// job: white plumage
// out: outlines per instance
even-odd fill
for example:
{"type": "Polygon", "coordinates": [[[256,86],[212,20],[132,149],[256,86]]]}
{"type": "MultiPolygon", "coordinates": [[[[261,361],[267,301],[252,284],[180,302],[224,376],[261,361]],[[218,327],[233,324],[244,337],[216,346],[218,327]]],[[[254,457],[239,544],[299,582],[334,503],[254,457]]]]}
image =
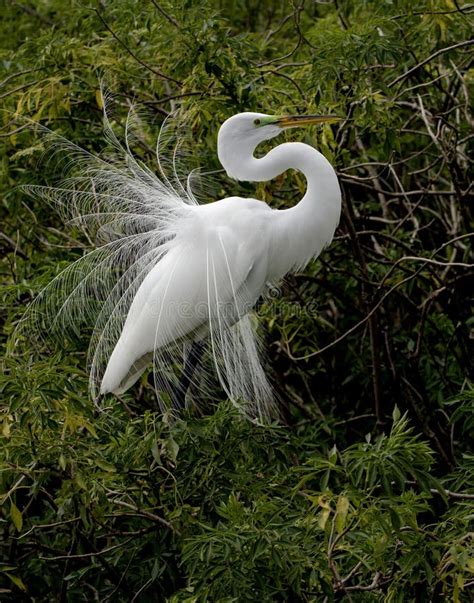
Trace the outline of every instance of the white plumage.
{"type": "MultiPolygon", "coordinates": [[[[292,270],[303,266],[331,241],[340,216],[340,191],[334,169],[320,153],[304,143],[282,143],[259,160],[253,156],[258,144],[279,134],[285,128],[335,119],[331,117],[274,117],[256,113],[242,113],[227,120],[219,130],[218,156],[228,175],[239,180],[268,181],[291,167],[305,173],[308,191],[297,205],[287,210],[274,210],[262,201],[232,197],[199,206],[190,188],[167,178],[158,157],[161,179],[131,155],[129,143],[138,122],[132,112],[128,120],[125,148],[117,140],[104,109],[106,133],[116,152],[106,160],[94,156],[55,135],[54,142],[67,152],[80,175],[63,182],[59,188],[29,187],[28,191],[51,200],[95,236],[98,247],[69,266],[41,294],[30,312],[46,328],[58,327],[61,333],[66,325],[94,324],[89,353],[91,394],[122,393],[132,386],[153,361],[157,394],[164,410],[173,405],[173,396],[185,358],[193,341],[207,346],[221,384],[231,400],[251,416],[260,419],[270,414],[273,403],[272,389],[261,366],[255,330],[249,313],[268,285],[292,270]]],[[[200,387],[205,387],[206,380],[201,371],[194,376],[200,387]]]]}

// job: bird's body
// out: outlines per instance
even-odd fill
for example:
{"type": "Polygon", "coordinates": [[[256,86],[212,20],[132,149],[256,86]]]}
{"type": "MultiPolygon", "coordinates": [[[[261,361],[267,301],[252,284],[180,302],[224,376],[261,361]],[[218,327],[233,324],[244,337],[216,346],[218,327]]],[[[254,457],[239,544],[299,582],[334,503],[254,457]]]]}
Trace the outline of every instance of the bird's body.
{"type": "Polygon", "coordinates": [[[231,197],[199,206],[191,195],[178,192],[132,159],[127,145],[127,173],[117,172],[116,168],[102,162],[90,172],[94,193],[64,189],[80,198],[107,203],[112,211],[97,212],[96,216],[107,216],[106,227],[114,229],[119,224],[126,229],[98,249],[103,251],[79,277],[72,270],[66,278],[74,277],[71,289],[60,309],[59,315],[78,297],[83,299],[104,268],[123,264],[123,273],[109,287],[95,324],[91,360],[91,382],[102,393],[122,393],[130,387],[154,360],[157,389],[164,391],[171,386],[162,375],[170,375],[169,365],[187,353],[192,342],[207,342],[220,381],[232,402],[246,404],[252,414],[263,416],[271,404],[272,392],[261,366],[254,332],[248,314],[269,284],[280,279],[290,271],[305,265],[331,241],[339,219],[341,198],[336,174],[327,160],[316,149],[301,143],[285,143],[274,148],[262,158],[253,157],[259,142],[275,137],[285,127],[329,120],[325,118],[279,118],[253,113],[243,113],[228,119],[219,130],[218,156],[228,175],[240,180],[267,181],[292,168],[303,172],[307,181],[307,192],[295,207],[278,211],[260,200],[231,197]]]}
{"type": "Polygon", "coordinates": [[[271,210],[266,204],[254,200],[231,197],[210,204],[189,207],[189,215],[182,217],[177,225],[179,231],[170,249],[145,278],[134,298],[119,340],[108,363],[101,385],[101,394],[109,392],[120,393],[128,389],[146,368],[146,364],[129,376],[131,367],[149,353],[189,336],[200,339],[209,333],[209,321],[214,314],[215,321],[224,316],[230,326],[251,309],[264,289],[268,276],[268,249],[262,237],[269,225],[265,220],[271,210]]]}

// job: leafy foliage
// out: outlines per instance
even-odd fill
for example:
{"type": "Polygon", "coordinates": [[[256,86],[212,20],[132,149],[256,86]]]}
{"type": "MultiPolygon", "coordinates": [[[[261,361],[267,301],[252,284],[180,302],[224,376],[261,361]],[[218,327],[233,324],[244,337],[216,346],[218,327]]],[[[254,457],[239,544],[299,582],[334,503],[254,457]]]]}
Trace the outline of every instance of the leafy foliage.
{"type": "MultiPolygon", "coordinates": [[[[67,6],[60,0],[7,3],[0,28],[1,112],[0,149],[2,280],[3,350],[9,352],[1,379],[0,582],[1,600],[72,601],[389,601],[471,601],[474,581],[472,511],[474,492],[473,418],[470,281],[472,275],[470,181],[472,58],[472,6],[451,0],[354,1],[285,3],[244,1],[82,2],[67,6]],[[68,231],[51,208],[24,195],[18,185],[58,181],[58,162],[44,160],[45,140],[24,118],[40,122],[95,153],[103,150],[99,78],[104,72],[116,97],[114,125],[122,125],[132,101],[146,108],[151,124],[135,152],[152,167],[152,139],[165,115],[175,111],[194,138],[190,168],[218,169],[215,148],[218,125],[236,111],[335,113],[346,118],[341,124],[301,134],[336,165],[344,194],[344,215],[334,244],[304,272],[288,278],[258,309],[267,342],[269,370],[282,401],[282,415],[276,424],[256,426],[236,415],[216,388],[215,397],[172,424],[160,416],[148,381],[117,400],[111,396],[99,411],[88,398],[85,369],[86,329],[57,348],[46,341],[19,341],[15,328],[31,298],[64,267],[91,246],[72,225],[68,231]]],[[[211,199],[233,194],[263,198],[279,208],[295,202],[306,184],[298,173],[265,184],[235,183],[218,173],[203,192],[211,199]]]]}

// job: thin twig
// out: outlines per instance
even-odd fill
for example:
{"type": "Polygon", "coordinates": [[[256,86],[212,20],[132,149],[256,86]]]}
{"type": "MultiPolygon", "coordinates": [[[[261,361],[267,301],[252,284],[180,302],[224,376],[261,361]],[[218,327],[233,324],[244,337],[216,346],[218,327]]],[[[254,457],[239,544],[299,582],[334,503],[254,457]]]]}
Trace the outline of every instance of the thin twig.
{"type": "Polygon", "coordinates": [[[141,65],[145,68],[159,77],[172,82],[180,86],[183,84],[179,81],[172,77],[167,75],[160,71],[150,66],[138,57],[117,35],[111,28],[105,20],[100,13],[98,9],[94,9],[102,23],[120,45],[141,65]]]}
{"type": "Polygon", "coordinates": [[[459,48],[467,46],[474,44],[474,38],[466,41],[458,43],[451,46],[440,49],[433,53],[413,67],[396,78],[388,84],[388,88],[392,87],[409,76],[414,72],[438,56],[446,52],[459,48]]]}
{"type": "Polygon", "coordinates": [[[151,512],[146,510],[140,509],[134,505],[131,504],[124,501],[114,499],[111,501],[115,504],[134,511],[138,514],[148,518],[163,525],[169,529],[174,530],[172,524],[167,521],[163,518],[151,512]]]}
{"type": "Polygon", "coordinates": [[[177,20],[173,17],[172,17],[160,6],[156,0],[151,0],[151,1],[163,17],[167,20],[178,29],[182,28],[181,27],[177,20]]]}
{"type": "Polygon", "coordinates": [[[23,251],[22,251],[17,242],[1,231],[0,232],[0,240],[4,240],[8,245],[14,253],[14,254],[19,256],[26,260],[28,259],[28,258],[27,254],[23,251]]]}
{"type": "Polygon", "coordinates": [[[134,539],[130,538],[125,541],[112,546],[107,548],[100,551],[95,551],[81,554],[65,555],[52,556],[50,557],[39,556],[39,558],[48,561],[67,559],[83,559],[101,556],[111,551],[125,546],[134,539]]]}

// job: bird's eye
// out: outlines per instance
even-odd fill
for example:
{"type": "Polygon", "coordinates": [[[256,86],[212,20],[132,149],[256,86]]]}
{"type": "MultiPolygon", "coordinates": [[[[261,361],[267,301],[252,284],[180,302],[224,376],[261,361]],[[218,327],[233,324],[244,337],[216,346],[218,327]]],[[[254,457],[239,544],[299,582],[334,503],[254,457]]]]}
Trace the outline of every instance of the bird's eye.
{"type": "Polygon", "coordinates": [[[257,119],[254,120],[254,124],[257,126],[261,124],[261,120],[257,118],[257,119]]]}

